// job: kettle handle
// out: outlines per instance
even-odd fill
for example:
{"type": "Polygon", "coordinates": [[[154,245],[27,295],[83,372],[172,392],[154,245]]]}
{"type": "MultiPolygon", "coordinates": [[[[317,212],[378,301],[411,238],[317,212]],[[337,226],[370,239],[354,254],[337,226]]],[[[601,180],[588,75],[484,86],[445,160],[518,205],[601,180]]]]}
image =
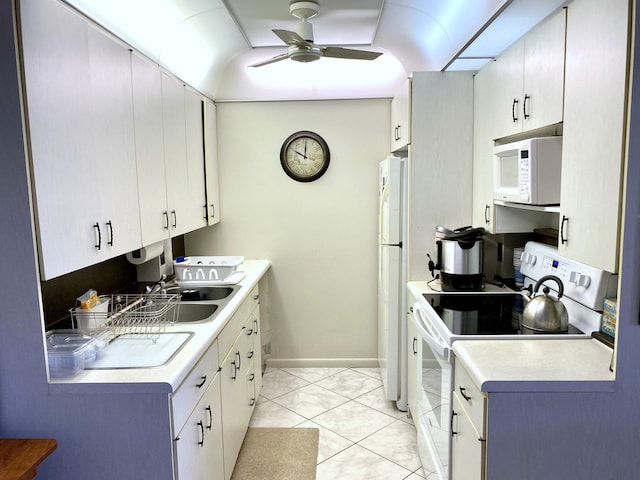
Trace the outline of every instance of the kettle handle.
{"type": "Polygon", "coordinates": [[[535,295],[538,291],[539,287],[547,280],[552,280],[557,283],[559,288],[557,298],[559,299],[563,296],[564,292],[564,287],[561,279],[556,276],[552,275],[547,275],[542,277],[541,277],[535,285],[533,294],[535,295]]]}

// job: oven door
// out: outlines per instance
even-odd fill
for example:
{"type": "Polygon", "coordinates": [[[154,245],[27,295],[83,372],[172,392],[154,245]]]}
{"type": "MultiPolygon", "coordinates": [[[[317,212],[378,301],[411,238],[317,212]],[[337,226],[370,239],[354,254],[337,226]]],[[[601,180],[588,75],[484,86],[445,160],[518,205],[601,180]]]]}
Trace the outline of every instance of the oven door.
{"type": "Polygon", "coordinates": [[[453,357],[448,342],[434,327],[425,308],[419,302],[414,305],[412,317],[420,340],[418,350],[418,367],[420,371],[419,378],[421,382],[418,389],[418,404],[419,418],[417,419],[418,447],[423,465],[428,470],[436,471],[441,480],[449,478],[450,450],[450,442],[451,394],[453,386],[453,357]],[[428,449],[429,458],[425,458],[428,449]]]}

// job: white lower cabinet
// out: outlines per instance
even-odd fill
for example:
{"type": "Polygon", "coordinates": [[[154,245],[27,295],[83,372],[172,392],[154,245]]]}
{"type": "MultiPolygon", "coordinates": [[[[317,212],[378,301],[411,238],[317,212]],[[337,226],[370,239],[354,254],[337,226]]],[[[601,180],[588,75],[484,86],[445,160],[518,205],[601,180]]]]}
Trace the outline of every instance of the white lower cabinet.
{"type": "Polygon", "coordinates": [[[451,480],[485,480],[486,433],[487,417],[486,412],[487,398],[472,381],[461,362],[457,361],[455,367],[454,391],[452,396],[453,404],[451,422],[451,434],[452,438],[451,445],[451,480]]]}
{"type": "Polygon", "coordinates": [[[179,432],[174,436],[175,474],[178,480],[229,480],[231,476],[246,433],[251,415],[262,385],[260,325],[257,285],[225,326],[217,338],[172,397],[172,407],[174,432],[179,432]]]}
{"type": "MultiPolygon", "coordinates": [[[[230,480],[244,438],[255,403],[260,392],[261,382],[261,366],[259,362],[260,356],[256,354],[255,344],[260,345],[260,333],[254,327],[259,325],[259,317],[254,312],[258,311],[258,291],[257,286],[247,299],[239,308],[220,334],[221,344],[228,344],[229,338],[234,336],[234,341],[221,362],[221,397],[223,416],[224,459],[224,480],[230,480]]],[[[223,355],[222,347],[219,354],[223,355]]]]}
{"type": "Polygon", "coordinates": [[[224,480],[223,457],[222,414],[221,408],[220,391],[221,377],[218,373],[210,384],[194,410],[179,433],[176,443],[176,462],[177,478],[181,480],[191,479],[224,480]]]}

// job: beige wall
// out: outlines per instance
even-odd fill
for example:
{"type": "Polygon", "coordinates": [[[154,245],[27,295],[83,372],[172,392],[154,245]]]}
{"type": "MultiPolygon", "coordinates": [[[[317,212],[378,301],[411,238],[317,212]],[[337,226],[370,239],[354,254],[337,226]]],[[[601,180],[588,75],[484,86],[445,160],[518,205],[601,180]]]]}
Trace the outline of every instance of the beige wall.
{"type": "Polygon", "coordinates": [[[247,258],[271,259],[272,267],[269,277],[271,362],[304,365],[352,365],[375,364],[377,339],[377,181],[378,163],[389,153],[390,99],[344,101],[220,103],[217,108],[219,165],[222,223],[189,235],[186,240],[187,254],[243,255],[247,258]],[[287,136],[298,130],[311,130],[321,135],[328,143],[331,154],[330,168],[323,177],[312,183],[296,183],[282,171],[279,160],[280,147],[287,136]]]}

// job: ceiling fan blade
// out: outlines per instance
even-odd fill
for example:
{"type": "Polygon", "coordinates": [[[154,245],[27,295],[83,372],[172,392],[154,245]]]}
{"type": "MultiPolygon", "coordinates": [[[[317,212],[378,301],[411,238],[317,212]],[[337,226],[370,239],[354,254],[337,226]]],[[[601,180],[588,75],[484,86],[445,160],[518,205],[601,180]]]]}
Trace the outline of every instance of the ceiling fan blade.
{"type": "Polygon", "coordinates": [[[284,54],[278,55],[270,59],[263,61],[250,65],[248,66],[253,67],[258,67],[266,65],[287,59],[289,56],[288,52],[284,54]]]}
{"type": "Polygon", "coordinates": [[[303,39],[300,35],[295,32],[290,31],[286,30],[276,29],[271,30],[287,45],[293,45],[302,47],[309,48],[313,46],[313,44],[303,39]]]}
{"type": "Polygon", "coordinates": [[[379,57],[383,53],[377,52],[373,52],[360,50],[350,49],[338,47],[322,47],[321,49],[324,57],[340,58],[347,59],[374,60],[379,57]]]}

